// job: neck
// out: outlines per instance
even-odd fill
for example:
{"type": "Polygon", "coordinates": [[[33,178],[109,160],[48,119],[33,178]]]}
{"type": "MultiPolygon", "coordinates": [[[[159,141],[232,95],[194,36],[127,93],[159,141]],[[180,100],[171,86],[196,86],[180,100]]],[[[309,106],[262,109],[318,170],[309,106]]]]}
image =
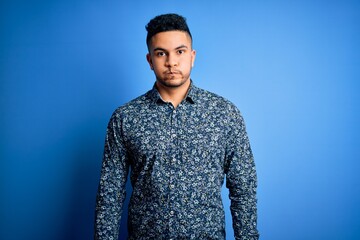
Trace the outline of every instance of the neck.
{"type": "Polygon", "coordinates": [[[161,84],[158,82],[156,82],[156,87],[161,97],[164,101],[172,103],[172,105],[176,108],[186,96],[187,93],[190,86],[190,79],[181,85],[176,87],[171,87],[165,86],[161,84]]]}

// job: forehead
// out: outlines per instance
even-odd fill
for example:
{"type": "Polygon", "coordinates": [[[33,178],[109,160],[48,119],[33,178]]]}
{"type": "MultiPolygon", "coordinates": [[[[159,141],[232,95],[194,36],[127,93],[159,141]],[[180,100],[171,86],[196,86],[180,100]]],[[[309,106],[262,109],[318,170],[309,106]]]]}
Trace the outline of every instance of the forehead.
{"type": "Polygon", "coordinates": [[[167,49],[169,50],[174,49],[180,46],[181,45],[188,46],[186,47],[191,48],[191,39],[188,33],[183,31],[168,31],[164,32],[160,32],[154,35],[149,43],[149,47],[150,49],[159,48],[167,49]]]}

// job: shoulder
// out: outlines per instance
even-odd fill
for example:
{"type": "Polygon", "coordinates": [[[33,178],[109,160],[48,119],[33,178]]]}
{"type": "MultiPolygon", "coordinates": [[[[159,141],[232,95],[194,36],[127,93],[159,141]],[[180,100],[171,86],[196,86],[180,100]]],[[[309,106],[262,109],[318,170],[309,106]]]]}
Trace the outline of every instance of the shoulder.
{"type": "Polygon", "coordinates": [[[118,107],[114,110],[111,118],[121,119],[127,116],[131,116],[135,115],[140,112],[144,111],[144,108],[148,108],[152,100],[150,95],[150,91],[148,91],[148,92],[135,98],[124,104],[118,107]]]}
{"type": "Polygon", "coordinates": [[[213,110],[219,111],[223,113],[228,113],[239,114],[240,116],[240,111],[236,105],[232,102],[226,98],[210,91],[202,89],[202,88],[195,87],[196,94],[198,101],[199,104],[208,109],[213,110]]]}

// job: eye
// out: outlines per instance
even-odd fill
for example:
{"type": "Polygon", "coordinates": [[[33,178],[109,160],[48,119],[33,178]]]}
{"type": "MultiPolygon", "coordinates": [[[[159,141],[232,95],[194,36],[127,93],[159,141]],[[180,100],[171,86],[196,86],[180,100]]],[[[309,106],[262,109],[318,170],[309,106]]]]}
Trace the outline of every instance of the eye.
{"type": "Polygon", "coordinates": [[[184,51],[186,50],[180,50],[182,49],[178,50],[178,54],[180,55],[186,52],[184,51]]]}
{"type": "Polygon", "coordinates": [[[157,51],[159,52],[156,52],[156,56],[161,57],[166,55],[166,53],[161,51],[157,51]]]}

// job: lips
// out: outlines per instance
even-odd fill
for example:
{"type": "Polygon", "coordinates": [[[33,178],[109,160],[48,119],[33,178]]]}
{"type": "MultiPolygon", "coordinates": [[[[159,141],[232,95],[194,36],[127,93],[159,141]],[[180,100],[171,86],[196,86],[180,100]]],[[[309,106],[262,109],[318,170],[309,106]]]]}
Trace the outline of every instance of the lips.
{"type": "Polygon", "coordinates": [[[181,72],[177,70],[170,70],[166,71],[163,73],[171,75],[174,74],[180,74],[181,72]]]}

